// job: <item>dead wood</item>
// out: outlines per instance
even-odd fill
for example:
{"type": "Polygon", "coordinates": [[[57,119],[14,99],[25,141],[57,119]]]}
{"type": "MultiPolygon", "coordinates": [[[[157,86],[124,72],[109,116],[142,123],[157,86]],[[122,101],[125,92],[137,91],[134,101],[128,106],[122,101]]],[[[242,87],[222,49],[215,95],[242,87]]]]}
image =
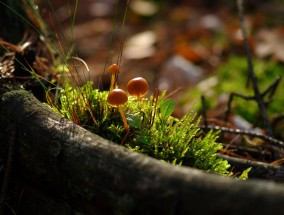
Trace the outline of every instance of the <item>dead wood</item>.
{"type": "Polygon", "coordinates": [[[262,162],[243,159],[233,157],[221,154],[217,155],[222,158],[227,160],[234,169],[235,172],[241,172],[246,169],[250,167],[252,168],[249,174],[250,179],[251,178],[257,178],[271,180],[284,183],[284,168],[280,166],[277,166],[262,162]]]}
{"type": "Polygon", "coordinates": [[[72,209],[67,214],[73,214],[72,210],[80,211],[84,214],[279,214],[284,213],[282,202],[284,197],[284,189],[283,185],[265,181],[255,180],[242,181],[203,172],[195,169],[175,166],[161,162],[146,156],[132,152],[125,148],[115,144],[89,132],[63,118],[54,112],[47,106],[39,102],[29,93],[23,90],[11,88],[0,82],[0,122],[1,158],[6,158],[8,154],[11,133],[6,128],[11,125],[15,126],[17,130],[13,166],[14,177],[27,183],[32,187],[69,204],[72,209]]]}

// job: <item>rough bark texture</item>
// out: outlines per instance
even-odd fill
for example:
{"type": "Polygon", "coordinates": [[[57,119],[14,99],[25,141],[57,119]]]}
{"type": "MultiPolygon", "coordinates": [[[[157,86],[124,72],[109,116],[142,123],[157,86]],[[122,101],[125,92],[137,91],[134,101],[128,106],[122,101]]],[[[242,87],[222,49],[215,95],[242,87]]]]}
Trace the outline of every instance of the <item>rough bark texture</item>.
{"type": "MultiPolygon", "coordinates": [[[[17,128],[13,169],[16,176],[38,190],[46,195],[50,195],[69,205],[61,214],[74,214],[74,210],[81,211],[82,214],[284,214],[283,200],[284,196],[284,189],[282,185],[271,182],[256,180],[241,181],[202,172],[195,169],[173,166],[133,152],[91,133],[61,117],[45,105],[40,103],[29,93],[20,89],[9,89],[0,83],[0,126],[1,154],[2,160],[8,152],[11,126],[17,128]]],[[[43,212],[38,214],[49,214],[43,212]]]]}

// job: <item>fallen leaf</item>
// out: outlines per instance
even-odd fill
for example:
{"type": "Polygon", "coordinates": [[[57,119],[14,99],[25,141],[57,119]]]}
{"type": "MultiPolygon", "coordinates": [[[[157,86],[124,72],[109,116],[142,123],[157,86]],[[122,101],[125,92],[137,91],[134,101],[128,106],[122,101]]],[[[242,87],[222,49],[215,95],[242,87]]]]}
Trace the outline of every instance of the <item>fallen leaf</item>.
{"type": "Polygon", "coordinates": [[[284,62],[284,37],[283,32],[279,29],[272,29],[274,30],[268,29],[263,29],[258,32],[256,38],[256,45],[255,52],[258,58],[263,58],[271,56],[276,60],[283,62],[284,62]]]}
{"type": "Polygon", "coordinates": [[[156,35],[153,31],[146,31],[139,33],[129,38],[126,42],[124,47],[123,54],[126,59],[140,59],[148,57],[150,57],[154,54],[156,50],[154,46],[157,40],[156,35]]]}

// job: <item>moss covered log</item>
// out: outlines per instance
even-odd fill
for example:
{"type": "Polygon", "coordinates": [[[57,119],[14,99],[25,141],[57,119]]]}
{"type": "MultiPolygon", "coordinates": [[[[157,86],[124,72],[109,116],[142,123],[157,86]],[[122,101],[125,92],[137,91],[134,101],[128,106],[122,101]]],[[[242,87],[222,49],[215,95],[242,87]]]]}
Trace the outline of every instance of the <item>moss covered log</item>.
{"type": "Polygon", "coordinates": [[[29,93],[21,89],[16,89],[0,82],[0,121],[1,159],[5,160],[8,154],[9,144],[11,144],[11,135],[15,137],[15,148],[13,166],[14,177],[28,184],[34,189],[53,197],[69,205],[64,214],[73,214],[75,209],[83,214],[279,214],[284,213],[282,202],[284,197],[284,186],[271,182],[251,180],[245,182],[202,172],[195,169],[173,166],[133,152],[121,146],[117,145],[89,132],[56,114],[47,106],[39,102],[29,93]]]}

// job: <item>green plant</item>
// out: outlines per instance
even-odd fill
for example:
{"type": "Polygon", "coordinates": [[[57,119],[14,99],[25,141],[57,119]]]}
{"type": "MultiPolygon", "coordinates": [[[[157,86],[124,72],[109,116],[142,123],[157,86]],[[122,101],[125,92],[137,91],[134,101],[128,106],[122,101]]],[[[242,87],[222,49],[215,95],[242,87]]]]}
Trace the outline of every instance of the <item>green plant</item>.
{"type": "MultiPolygon", "coordinates": [[[[216,96],[226,93],[227,95],[231,92],[236,92],[247,95],[253,95],[253,91],[251,85],[246,88],[247,76],[247,61],[246,57],[236,56],[238,55],[231,55],[229,59],[218,67],[216,71],[216,75],[207,80],[205,80],[206,84],[200,84],[184,95],[184,100],[180,103],[182,104],[190,100],[199,103],[198,101],[201,95],[205,95],[209,107],[214,107],[217,102],[216,96]]],[[[256,59],[254,61],[254,69],[258,79],[258,83],[261,91],[265,90],[278,76],[283,77],[282,65],[276,62],[264,60],[256,59]]],[[[234,98],[232,113],[236,113],[252,123],[258,120],[259,113],[257,105],[254,101],[249,101],[239,98],[234,98]]],[[[268,114],[281,113],[282,111],[282,105],[284,101],[284,97],[281,94],[281,90],[276,90],[272,102],[270,102],[267,108],[268,114]]],[[[265,97],[265,99],[269,101],[269,99],[265,97]]]]}
{"type": "Polygon", "coordinates": [[[122,143],[131,150],[142,153],[166,162],[179,165],[185,165],[201,169],[206,171],[219,173],[224,175],[228,174],[230,165],[224,160],[217,157],[217,151],[222,149],[222,145],[216,142],[217,137],[217,133],[209,132],[205,137],[198,127],[199,120],[193,112],[186,114],[182,119],[178,119],[171,116],[174,110],[175,103],[172,99],[165,100],[163,94],[160,96],[152,96],[148,99],[144,99],[138,102],[135,96],[129,96],[128,102],[122,108],[126,113],[126,117],[130,128],[129,133],[125,136],[124,126],[117,110],[111,107],[107,102],[108,92],[100,91],[96,89],[92,89],[92,83],[88,82],[82,88],[72,88],[68,83],[60,94],[60,101],[61,107],[57,109],[61,114],[93,132],[103,137],[118,143],[122,143]],[[89,103],[94,118],[96,119],[97,123],[93,123],[92,117],[86,105],[89,103]]]}
{"type": "MultiPolygon", "coordinates": [[[[199,120],[195,114],[191,113],[186,114],[182,119],[173,118],[171,115],[174,109],[174,103],[171,99],[165,100],[163,95],[159,96],[151,96],[150,99],[140,99],[148,90],[148,83],[143,82],[147,89],[134,95],[138,97],[138,101],[134,96],[129,98],[129,102],[122,107],[119,104],[119,113],[126,112],[126,116],[130,129],[125,135],[125,130],[129,130],[125,120],[121,120],[118,112],[116,108],[112,108],[108,103],[108,98],[109,92],[104,92],[93,88],[90,82],[80,87],[83,82],[75,66],[74,60],[78,60],[78,58],[73,56],[70,43],[63,35],[67,48],[67,55],[63,50],[58,59],[64,68],[60,72],[64,84],[63,88],[59,93],[59,98],[60,102],[51,105],[64,116],[72,120],[77,124],[114,142],[122,143],[131,150],[143,153],[163,161],[179,165],[185,165],[195,167],[207,171],[227,175],[229,166],[228,162],[217,157],[217,151],[222,149],[222,145],[216,142],[217,134],[211,132],[204,136],[198,127],[199,120]],[[65,68],[70,61],[74,68],[69,70],[69,73],[65,73],[65,68]],[[71,82],[75,82],[76,87],[72,86],[71,82]],[[71,75],[71,81],[66,77],[71,75]],[[77,81],[75,76],[78,76],[77,81]]],[[[108,69],[112,74],[111,89],[115,88],[119,68],[115,63],[108,69]]],[[[74,15],[70,15],[71,25],[70,36],[72,41],[73,28],[78,2],[76,0],[74,15]]],[[[127,9],[126,7],[121,31],[124,32],[124,25],[127,9]]],[[[114,36],[113,34],[110,43],[111,49],[113,44],[114,36]]],[[[120,59],[117,60],[119,65],[120,59]]],[[[53,49],[55,47],[51,44],[53,49]]]]}
{"type": "MultiPolygon", "coordinates": [[[[219,94],[226,92],[228,93],[232,92],[245,93],[249,95],[253,95],[252,85],[245,87],[247,79],[247,62],[245,57],[232,56],[227,63],[222,64],[217,71],[218,76],[218,80],[220,84],[216,86],[216,93],[219,94]]],[[[258,83],[261,91],[265,90],[278,76],[283,76],[281,65],[271,61],[256,59],[254,62],[254,70],[258,79],[258,83]]],[[[259,113],[258,108],[255,102],[241,99],[236,99],[233,104],[235,112],[239,114],[251,122],[257,121],[259,113]]],[[[284,99],[281,95],[281,91],[277,90],[275,93],[273,98],[277,98],[267,106],[267,110],[269,114],[278,113],[282,112],[282,106],[284,99]]],[[[269,101],[268,97],[264,98],[269,101]]]]}

